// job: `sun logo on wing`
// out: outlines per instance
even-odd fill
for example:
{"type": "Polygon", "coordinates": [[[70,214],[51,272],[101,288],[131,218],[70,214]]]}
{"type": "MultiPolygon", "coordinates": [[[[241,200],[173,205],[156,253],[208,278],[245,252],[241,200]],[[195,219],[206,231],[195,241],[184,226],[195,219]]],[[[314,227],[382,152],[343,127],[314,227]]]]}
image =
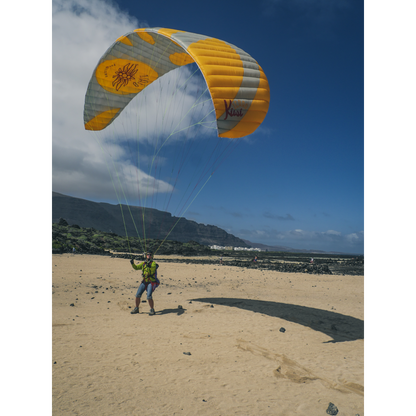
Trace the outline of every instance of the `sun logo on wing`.
{"type": "Polygon", "coordinates": [[[112,82],[113,88],[114,86],[118,92],[120,88],[127,86],[130,81],[135,79],[134,75],[139,71],[136,68],[138,64],[133,64],[127,63],[123,68],[119,68],[113,76],[116,79],[112,82]]]}

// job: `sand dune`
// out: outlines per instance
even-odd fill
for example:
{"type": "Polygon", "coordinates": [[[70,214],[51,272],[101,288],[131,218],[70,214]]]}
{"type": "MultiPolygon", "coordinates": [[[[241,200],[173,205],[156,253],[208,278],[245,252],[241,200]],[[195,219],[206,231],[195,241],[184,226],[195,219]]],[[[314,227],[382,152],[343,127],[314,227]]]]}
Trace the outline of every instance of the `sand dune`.
{"type": "Polygon", "coordinates": [[[330,402],[336,405],[340,416],[364,416],[364,299],[364,276],[343,276],[292,274],[232,267],[224,265],[208,266],[158,261],[161,284],[154,295],[156,316],[148,316],[149,305],[142,301],[139,315],[131,315],[135,294],[141,278],[140,272],[134,271],[127,260],[96,256],[63,254],[52,256],[53,290],[53,415],[223,415],[325,415],[330,402]]]}

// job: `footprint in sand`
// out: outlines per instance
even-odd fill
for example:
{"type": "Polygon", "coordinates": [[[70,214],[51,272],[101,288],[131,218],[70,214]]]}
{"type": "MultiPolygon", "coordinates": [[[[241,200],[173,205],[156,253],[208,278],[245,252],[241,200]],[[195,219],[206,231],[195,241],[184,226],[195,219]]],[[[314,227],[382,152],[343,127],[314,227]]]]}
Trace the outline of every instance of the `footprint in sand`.
{"type": "Polygon", "coordinates": [[[119,306],[121,310],[126,311],[131,308],[128,307],[132,304],[126,301],[120,301],[116,304],[119,306]]]}
{"type": "Polygon", "coordinates": [[[248,351],[256,355],[262,356],[277,363],[277,367],[273,373],[278,378],[284,378],[296,383],[308,383],[317,380],[323,383],[327,388],[331,388],[346,393],[352,392],[360,395],[364,395],[364,387],[356,383],[346,382],[333,382],[325,378],[316,375],[306,368],[300,365],[295,361],[288,358],[283,354],[274,353],[266,349],[241,339],[238,339],[237,347],[244,351],[248,351]]]}

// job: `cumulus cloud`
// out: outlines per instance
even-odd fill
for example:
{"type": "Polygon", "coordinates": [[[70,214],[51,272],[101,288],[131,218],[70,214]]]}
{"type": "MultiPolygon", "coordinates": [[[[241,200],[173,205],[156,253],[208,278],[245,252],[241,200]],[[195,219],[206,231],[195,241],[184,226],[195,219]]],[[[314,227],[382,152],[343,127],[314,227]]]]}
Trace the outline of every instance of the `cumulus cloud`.
{"type": "Polygon", "coordinates": [[[260,241],[264,244],[271,245],[283,245],[289,247],[303,249],[313,249],[329,251],[341,251],[353,253],[362,253],[364,245],[364,231],[347,234],[334,230],[320,231],[315,231],[296,229],[284,231],[279,231],[274,229],[252,230],[244,229],[237,232],[241,238],[246,239],[254,243],[260,241]]]}
{"type": "Polygon", "coordinates": [[[85,92],[94,67],[100,57],[111,43],[121,35],[139,26],[139,22],[119,10],[113,5],[101,0],[53,0],[52,33],[52,62],[53,66],[52,81],[53,115],[53,190],[79,196],[86,196],[91,188],[95,197],[106,192],[109,176],[104,162],[100,157],[100,146],[94,138],[83,129],[83,111],[85,92]]]}
{"type": "Polygon", "coordinates": [[[345,239],[351,244],[363,244],[364,238],[364,233],[363,231],[359,231],[361,232],[353,233],[349,234],[345,236],[345,239]]]}
{"type": "MultiPolygon", "coordinates": [[[[138,20],[121,11],[116,4],[101,0],[53,0],[53,60],[52,86],[53,104],[53,147],[52,151],[53,163],[52,178],[54,191],[85,198],[111,202],[116,202],[116,195],[136,195],[138,188],[145,190],[146,196],[162,193],[175,193],[178,180],[162,170],[172,153],[170,145],[186,135],[189,141],[196,140],[195,128],[202,126],[197,121],[206,122],[207,128],[199,131],[198,138],[204,137],[204,133],[212,134],[212,120],[214,116],[204,118],[204,114],[210,114],[212,105],[201,76],[195,73],[197,65],[185,67],[178,71],[173,71],[148,87],[127,107],[113,124],[101,132],[84,131],[83,114],[85,93],[93,71],[99,59],[113,42],[121,36],[139,27],[148,27],[147,22],[138,20]]],[[[198,158],[195,147],[188,151],[193,156],[192,163],[197,164],[198,158]]],[[[176,155],[175,163],[182,165],[185,155],[176,155]]],[[[174,167],[178,170],[186,167],[181,165],[174,167]]]]}

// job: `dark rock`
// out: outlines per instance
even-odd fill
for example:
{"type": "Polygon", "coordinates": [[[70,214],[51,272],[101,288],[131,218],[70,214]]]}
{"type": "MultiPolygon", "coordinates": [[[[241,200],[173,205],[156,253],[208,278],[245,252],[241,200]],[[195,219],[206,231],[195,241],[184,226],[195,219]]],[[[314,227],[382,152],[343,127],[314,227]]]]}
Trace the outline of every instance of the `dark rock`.
{"type": "Polygon", "coordinates": [[[283,333],[286,331],[285,328],[282,327],[278,330],[283,333]]]}
{"type": "Polygon", "coordinates": [[[189,352],[183,352],[184,355],[189,355],[190,357],[191,353],[189,352]]]}
{"type": "Polygon", "coordinates": [[[63,226],[68,226],[68,222],[63,218],[60,218],[58,222],[58,225],[63,226]]]}
{"type": "Polygon", "coordinates": [[[338,414],[338,409],[334,404],[330,402],[328,407],[326,411],[327,414],[332,415],[334,416],[338,414]]]}
{"type": "Polygon", "coordinates": [[[74,303],[71,303],[70,306],[73,306],[71,307],[75,306],[74,303]]]}

